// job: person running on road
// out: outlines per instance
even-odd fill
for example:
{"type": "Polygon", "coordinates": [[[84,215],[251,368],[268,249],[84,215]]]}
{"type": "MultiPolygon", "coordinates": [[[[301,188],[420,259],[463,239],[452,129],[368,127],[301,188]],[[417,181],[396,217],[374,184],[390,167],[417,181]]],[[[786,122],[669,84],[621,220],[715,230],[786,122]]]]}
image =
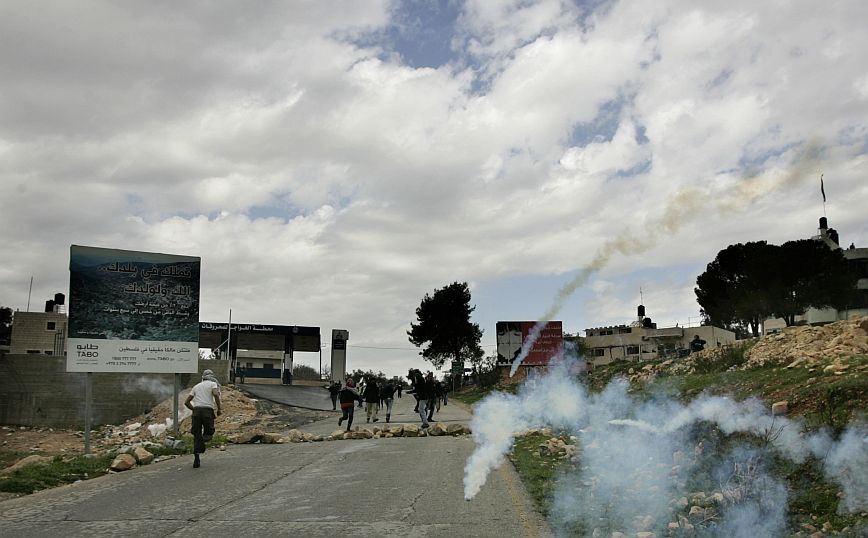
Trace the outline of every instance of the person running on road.
{"type": "Polygon", "coordinates": [[[406,392],[414,394],[417,400],[417,409],[422,421],[422,428],[428,428],[429,426],[427,415],[427,401],[429,397],[430,389],[426,382],[425,378],[420,370],[410,370],[408,376],[413,384],[412,388],[406,392]]]}
{"type": "Polygon", "coordinates": [[[389,423],[393,405],[394,395],[396,388],[391,382],[387,382],[384,387],[382,387],[380,391],[380,395],[383,400],[385,404],[386,412],[386,423],[389,423]]]}
{"type": "Polygon", "coordinates": [[[379,387],[375,378],[371,378],[367,381],[364,397],[366,404],[366,415],[367,419],[366,422],[370,422],[373,415],[373,422],[379,422],[377,417],[380,400],[380,394],[379,387]]]}
{"type": "Polygon", "coordinates": [[[427,411],[427,420],[432,421],[437,402],[436,385],[435,381],[433,377],[433,373],[429,371],[426,376],[425,381],[428,388],[427,411]]]}
{"type": "Polygon", "coordinates": [[[353,420],[355,403],[357,400],[361,405],[362,399],[356,390],[354,380],[351,378],[347,378],[345,387],[340,391],[339,396],[342,413],[342,417],[338,420],[339,427],[345,419],[347,423],[346,431],[350,431],[353,420]]]}
{"type": "Polygon", "coordinates": [[[194,468],[200,468],[200,454],[205,452],[205,443],[211,440],[215,431],[215,410],[217,416],[222,415],[222,408],[219,382],[211,369],[205,369],[202,375],[202,381],[193,387],[184,404],[192,413],[192,432],[194,439],[194,468]]]}
{"type": "Polygon", "coordinates": [[[337,406],[337,401],[338,395],[341,390],[341,386],[338,381],[334,381],[325,388],[329,391],[331,400],[333,406],[333,410],[336,410],[337,406]]]}

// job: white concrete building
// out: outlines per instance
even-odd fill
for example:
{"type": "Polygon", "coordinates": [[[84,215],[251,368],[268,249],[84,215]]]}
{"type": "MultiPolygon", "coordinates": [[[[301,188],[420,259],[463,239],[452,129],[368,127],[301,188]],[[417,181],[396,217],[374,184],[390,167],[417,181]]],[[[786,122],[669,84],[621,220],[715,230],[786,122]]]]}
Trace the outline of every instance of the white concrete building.
{"type": "Polygon", "coordinates": [[[659,358],[674,358],[687,355],[690,348],[690,343],[696,336],[705,341],[705,347],[716,347],[733,343],[736,339],[735,332],[712,326],[658,328],[645,314],[644,306],[640,305],[638,309],[638,319],[630,324],[585,329],[584,343],[586,358],[592,365],[604,365],[618,360],[639,361],[651,360],[659,358]]]}

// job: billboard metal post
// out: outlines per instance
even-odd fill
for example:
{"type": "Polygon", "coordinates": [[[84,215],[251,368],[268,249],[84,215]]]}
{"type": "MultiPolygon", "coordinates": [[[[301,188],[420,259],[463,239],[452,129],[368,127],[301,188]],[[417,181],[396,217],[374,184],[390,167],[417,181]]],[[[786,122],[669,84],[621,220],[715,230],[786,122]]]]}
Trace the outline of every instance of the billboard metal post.
{"type": "Polygon", "coordinates": [[[85,443],[84,454],[90,454],[90,435],[92,424],[91,416],[92,414],[91,406],[92,400],[92,372],[86,372],[85,377],[85,410],[84,439],[85,443]]]}
{"type": "Polygon", "coordinates": [[[175,372],[174,379],[174,387],[173,410],[173,420],[174,430],[176,437],[180,435],[179,414],[179,405],[180,383],[180,374],[175,372]]]}

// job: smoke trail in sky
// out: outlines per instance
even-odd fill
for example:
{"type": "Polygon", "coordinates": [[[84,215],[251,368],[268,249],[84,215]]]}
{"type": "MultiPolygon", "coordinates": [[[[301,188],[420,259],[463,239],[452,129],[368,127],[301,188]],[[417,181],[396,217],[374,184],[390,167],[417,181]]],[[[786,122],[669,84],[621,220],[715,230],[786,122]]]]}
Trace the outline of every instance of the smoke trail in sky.
{"type": "Polygon", "coordinates": [[[668,525],[677,523],[680,529],[689,529],[688,510],[697,511],[712,536],[781,536],[786,526],[787,488],[769,470],[774,454],[797,463],[816,456],[828,479],[840,483],[844,495],[839,508],[847,512],[868,510],[868,437],[864,426],[852,426],[837,442],[824,432],[807,436],[798,421],[772,416],[760,401],[737,402],[725,397],[703,396],[686,405],[663,396],[646,402],[629,396],[627,381],[617,379],[598,394],[589,394],[570,374],[570,360],[553,365],[544,377],[526,382],[516,395],[494,393],[475,406],[472,428],[477,447],[465,465],[464,497],[471,500],[484,485],[490,471],[500,465],[519,431],[547,425],[575,436],[580,451],[579,466],[559,476],[552,499],[551,521],[562,534],[574,533],[579,528],[608,537],[613,532],[667,531],[668,525]],[[710,486],[717,493],[696,495],[710,486]]]}
{"type": "Polygon", "coordinates": [[[641,235],[636,235],[628,230],[605,242],[597,251],[590,263],[581,268],[576,276],[557,292],[549,309],[541,316],[524,341],[519,354],[513,362],[509,376],[514,375],[534,345],[546,323],[559,313],[568,299],[580,288],[586,284],[592,275],[605,267],[617,252],[623,255],[640,254],[657,245],[661,239],[670,236],[699,215],[712,210],[720,214],[726,214],[742,211],[766,195],[808,178],[820,155],[820,146],[815,142],[810,142],[795,158],[792,166],[788,171],[777,173],[772,172],[747,178],[734,187],[718,193],[711,188],[701,190],[692,188],[682,190],[667,202],[662,215],[647,222],[641,235]]]}

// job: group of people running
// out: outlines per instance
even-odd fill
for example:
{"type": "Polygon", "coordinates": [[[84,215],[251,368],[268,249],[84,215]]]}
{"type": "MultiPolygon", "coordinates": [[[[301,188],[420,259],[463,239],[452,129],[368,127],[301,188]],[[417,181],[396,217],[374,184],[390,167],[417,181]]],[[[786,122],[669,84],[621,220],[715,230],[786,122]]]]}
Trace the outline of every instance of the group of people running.
{"type": "MultiPolygon", "coordinates": [[[[381,385],[375,377],[369,377],[361,381],[359,388],[353,378],[348,378],[343,386],[336,381],[325,387],[329,392],[335,411],[339,402],[342,414],[338,421],[339,427],[346,420],[346,428],[349,432],[353,422],[356,403],[360,408],[365,405],[366,422],[379,422],[378,413],[384,407],[386,414],[386,423],[390,423],[395,395],[402,398],[403,384],[399,382],[386,381],[381,385]]],[[[420,370],[412,369],[407,373],[413,388],[407,391],[417,399],[414,411],[419,413],[423,428],[428,428],[435,412],[440,412],[440,406],[448,403],[445,387],[440,381],[433,378],[433,373],[429,372],[426,377],[420,370]]]]}

